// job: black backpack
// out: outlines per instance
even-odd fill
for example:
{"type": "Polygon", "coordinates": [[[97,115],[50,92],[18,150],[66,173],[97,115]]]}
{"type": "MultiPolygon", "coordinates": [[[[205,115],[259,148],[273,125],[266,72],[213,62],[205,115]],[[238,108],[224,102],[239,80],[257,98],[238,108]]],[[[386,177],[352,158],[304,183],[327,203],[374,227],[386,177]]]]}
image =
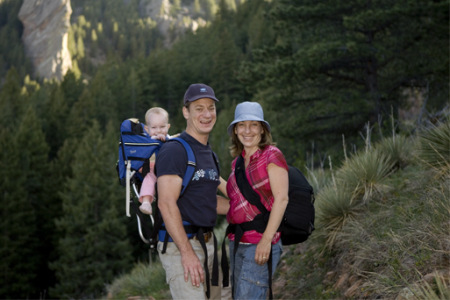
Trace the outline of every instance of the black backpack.
{"type": "MultiPolygon", "coordinates": [[[[314,204],[315,199],[312,186],[308,182],[306,178],[299,169],[289,165],[288,177],[289,175],[289,192],[288,190],[289,202],[285,211],[284,217],[280,225],[279,230],[281,233],[281,240],[283,245],[297,244],[306,241],[314,230],[315,211],[314,204]]],[[[244,159],[240,155],[237,160],[235,173],[237,183],[241,192],[250,203],[256,206],[262,214],[255,219],[254,226],[259,227],[265,226],[257,229],[263,233],[270,214],[260,200],[260,196],[255,192],[249,183],[245,175],[244,159]]],[[[243,227],[249,226],[254,227],[250,223],[243,227]]]]}
{"type": "MultiPolygon", "coordinates": [[[[308,182],[303,174],[295,167],[289,166],[288,177],[289,175],[289,192],[288,190],[289,201],[282,221],[278,230],[281,232],[281,241],[283,245],[288,245],[297,244],[306,241],[314,230],[315,211],[314,204],[315,199],[312,186],[308,182]]],[[[245,231],[254,230],[260,233],[264,232],[269,219],[270,213],[261,202],[259,194],[254,190],[248,181],[245,172],[245,165],[243,157],[240,155],[237,159],[235,169],[236,182],[242,194],[249,203],[256,206],[261,213],[254,218],[254,220],[240,224],[229,224],[226,231],[225,238],[230,233],[235,233],[235,245],[234,252],[229,255],[235,255],[242,237],[245,231]]],[[[269,299],[273,299],[272,286],[272,251],[269,256],[268,264],[269,278],[269,299]]],[[[225,247],[223,242],[222,249],[222,262],[224,259],[225,247]]],[[[228,269],[222,267],[224,276],[228,276],[228,269]]],[[[234,297],[234,287],[232,293],[234,297]]]]}
{"type": "Polygon", "coordinates": [[[283,220],[280,226],[282,245],[288,245],[301,243],[307,240],[314,230],[315,211],[314,204],[315,201],[313,189],[305,177],[300,170],[290,165],[288,174],[289,178],[289,202],[287,206],[283,220]]]}

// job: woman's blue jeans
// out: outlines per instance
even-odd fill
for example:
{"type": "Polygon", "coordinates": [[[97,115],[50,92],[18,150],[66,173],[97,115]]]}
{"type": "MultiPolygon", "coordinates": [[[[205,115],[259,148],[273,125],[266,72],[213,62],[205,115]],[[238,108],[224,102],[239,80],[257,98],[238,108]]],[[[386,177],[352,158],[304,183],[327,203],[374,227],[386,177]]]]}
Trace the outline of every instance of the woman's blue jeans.
{"type": "MultiPolygon", "coordinates": [[[[234,294],[234,299],[238,300],[259,299],[266,299],[267,297],[269,287],[268,280],[269,282],[268,264],[258,265],[255,261],[256,244],[239,244],[235,257],[233,254],[235,244],[234,241],[230,241],[229,246],[231,269],[231,283],[233,284],[234,294]]],[[[272,246],[272,276],[273,274],[282,254],[282,249],[281,240],[278,243],[272,246]]]]}

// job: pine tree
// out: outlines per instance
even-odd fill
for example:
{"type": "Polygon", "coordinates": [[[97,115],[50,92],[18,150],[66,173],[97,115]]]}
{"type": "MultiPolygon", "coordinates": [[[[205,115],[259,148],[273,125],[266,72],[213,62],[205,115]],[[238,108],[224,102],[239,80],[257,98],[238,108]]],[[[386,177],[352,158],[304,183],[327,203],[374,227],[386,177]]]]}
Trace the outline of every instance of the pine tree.
{"type": "Polygon", "coordinates": [[[37,242],[36,227],[36,216],[35,211],[29,200],[29,196],[26,188],[26,173],[23,172],[20,160],[20,154],[23,149],[17,142],[10,130],[2,128],[0,131],[0,143],[1,147],[0,156],[0,249],[0,299],[27,299],[34,296],[35,288],[34,283],[39,270],[38,267],[39,263],[36,248],[37,242]]]}
{"type": "MultiPolygon", "coordinates": [[[[118,118],[117,100],[117,96],[112,93],[108,86],[104,73],[98,72],[94,79],[92,81],[90,88],[90,94],[92,98],[95,102],[95,108],[93,112],[92,112],[96,119],[99,123],[102,128],[106,128],[107,123],[111,121],[117,122],[118,118]]],[[[117,123],[114,124],[118,125],[117,123]]]]}
{"type": "Polygon", "coordinates": [[[242,55],[236,46],[233,37],[228,30],[224,27],[217,36],[219,37],[216,42],[214,48],[214,53],[212,57],[213,63],[211,70],[211,85],[215,87],[215,92],[221,97],[226,96],[241,103],[243,100],[243,89],[237,80],[235,72],[238,68],[242,55]]]}
{"type": "Polygon", "coordinates": [[[106,135],[102,137],[98,123],[94,122],[77,147],[72,165],[72,177],[67,180],[60,195],[63,200],[63,216],[56,221],[57,227],[63,234],[58,247],[60,257],[50,265],[56,272],[58,283],[51,291],[52,297],[76,298],[93,298],[102,295],[105,283],[111,282],[114,277],[131,268],[131,247],[126,236],[126,223],[124,214],[119,214],[118,207],[121,203],[121,198],[118,194],[117,176],[114,169],[117,153],[110,150],[115,148],[117,136],[113,126],[109,126],[106,135]]]}
{"type": "Polygon", "coordinates": [[[82,58],[85,56],[84,44],[83,39],[81,35],[78,35],[77,42],[77,49],[76,54],[77,52],[77,58],[81,59],[82,58]]]}
{"type": "Polygon", "coordinates": [[[8,128],[13,128],[18,125],[19,120],[23,115],[26,108],[22,94],[22,88],[19,76],[15,68],[11,68],[7,73],[6,80],[2,87],[0,91],[0,126],[8,128]]]}
{"type": "Polygon", "coordinates": [[[201,8],[199,0],[194,0],[193,9],[195,16],[199,16],[201,13],[201,8]]]}
{"type": "Polygon", "coordinates": [[[95,103],[93,98],[90,92],[86,88],[80,96],[78,100],[72,107],[69,114],[67,121],[67,125],[66,132],[68,137],[75,138],[81,138],[88,129],[92,124],[93,120],[95,120],[96,116],[95,103]]]}
{"type": "Polygon", "coordinates": [[[77,46],[75,40],[75,36],[73,27],[71,26],[68,31],[68,49],[71,55],[72,60],[77,54],[77,46]]]}
{"type": "Polygon", "coordinates": [[[271,15],[278,38],[275,46],[255,52],[255,61],[244,65],[240,73],[246,84],[270,105],[277,117],[278,128],[285,138],[306,141],[314,140],[326,146],[338,142],[343,134],[347,137],[355,137],[367,121],[377,122],[379,115],[390,114],[390,107],[398,108],[401,103],[401,93],[408,88],[425,86],[429,83],[437,93],[444,91],[440,99],[448,99],[448,35],[449,1],[428,1],[410,0],[401,2],[389,1],[306,1],[282,0],[271,15]]]}
{"type": "Polygon", "coordinates": [[[39,258],[39,275],[34,283],[37,290],[42,291],[54,284],[54,278],[53,273],[48,268],[48,262],[55,247],[53,239],[55,233],[54,226],[54,219],[58,213],[53,204],[51,194],[55,192],[49,189],[50,171],[50,165],[48,160],[49,154],[49,147],[46,142],[46,138],[42,129],[42,125],[33,108],[29,107],[22,119],[16,134],[17,142],[20,147],[19,155],[20,161],[20,170],[25,176],[25,181],[22,187],[28,195],[28,203],[34,210],[40,221],[36,225],[36,236],[39,242],[32,250],[39,258]]]}

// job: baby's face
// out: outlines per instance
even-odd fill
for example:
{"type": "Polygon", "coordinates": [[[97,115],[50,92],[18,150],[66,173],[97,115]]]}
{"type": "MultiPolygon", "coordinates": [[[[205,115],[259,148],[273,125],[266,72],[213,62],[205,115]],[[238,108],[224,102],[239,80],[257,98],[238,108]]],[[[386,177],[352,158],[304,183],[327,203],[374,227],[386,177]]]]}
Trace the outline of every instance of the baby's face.
{"type": "Polygon", "coordinates": [[[168,132],[170,125],[167,119],[164,115],[160,114],[155,114],[151,113],[153,114],[148,115],[147,126],[148,133],[152,136],[158,135],[160,134],[164,135],[164,136],[168,134],[168,132]]]}

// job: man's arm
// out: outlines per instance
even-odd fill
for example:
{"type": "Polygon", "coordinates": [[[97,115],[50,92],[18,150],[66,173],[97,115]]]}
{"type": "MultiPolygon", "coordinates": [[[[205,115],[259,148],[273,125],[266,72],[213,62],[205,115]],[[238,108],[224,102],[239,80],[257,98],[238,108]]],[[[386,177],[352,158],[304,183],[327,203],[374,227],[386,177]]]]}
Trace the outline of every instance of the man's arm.
{"type": "Polygon", "coordinates": [[[226,196],[224,197],[228,197],[226,188],[227,182],[228,181],[225,181],[221,176],[220,178],[220,183],[218,189],[220,191],[226,196]]]}
{"type": "Polygon", "coordinates": [[[222,196],[218,195],[217,196],[217,214],[224,215],[226,215],[228,211],[230,206],[229,201],[230,200],[222,196]]]}
{"type": "Polygon", "coordinates": [[[166,229],[177,246],[181,254],[185,280],[187,282],[190,274],[192,285],[199,287],[201,282],[204,282],[204,277],[203,268],[188,239],[182,223],[182,218],[177,203],[181,191],[182,179],[177,175],[164,175],[157,178],[158,190],[158,207],[162,215],[166,229]]]}
{"type": "Polygon", "coordinates": [[[217,213],[222,215],[226,215],[229,209],[229,199],[227,198],[226,197],[228,197],[226,189],[227,181],[225,181],[221,176],[220,178],[220,184],[218,188],[225,196],[225,197],[217,195],[217,213]]]}

